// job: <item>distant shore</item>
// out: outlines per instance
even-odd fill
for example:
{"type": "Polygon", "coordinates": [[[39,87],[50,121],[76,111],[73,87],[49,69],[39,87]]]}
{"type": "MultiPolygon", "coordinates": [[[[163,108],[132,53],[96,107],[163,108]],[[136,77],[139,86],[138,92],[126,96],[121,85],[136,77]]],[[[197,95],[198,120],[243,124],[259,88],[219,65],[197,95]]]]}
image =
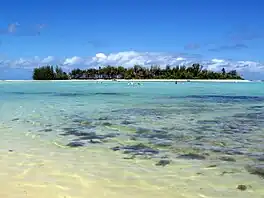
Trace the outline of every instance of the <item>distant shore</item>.
{"type": "Polygon", "coordinates": [[[111,80],[99,79],[93,80],[87,79],[83,80],[77,79],[73,79],[71,80],[0,80],[0,81],[9,82],[43,82],[47,81],[54,82],[60,82],[64,81],[69,82],[98,82],[96,81],[103,82],[177,82],[175,81],[180,82],[227,82],[231,83],[246,82],[253,82],[249,80],[245,80],[227,79],[186,79],[121,79],[111,80]]]}

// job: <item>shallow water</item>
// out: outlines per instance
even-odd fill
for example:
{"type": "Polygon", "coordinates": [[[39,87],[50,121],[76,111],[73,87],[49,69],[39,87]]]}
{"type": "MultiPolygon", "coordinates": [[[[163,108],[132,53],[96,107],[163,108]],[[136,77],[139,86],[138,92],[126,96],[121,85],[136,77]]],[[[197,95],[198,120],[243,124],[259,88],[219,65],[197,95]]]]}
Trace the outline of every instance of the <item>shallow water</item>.
{"type": "Polygon", "coordinates": [[[1,142],[0,146],[1,174],[0,197],[97,197],[168,197],[181,198],[202,197],[264,197],[263,182],[263,174],[252,174],[247,167],[252,166],[262,166],[264,162],[264,83],[180,83],[176,85],[172,83],[145,83],[133,86],[123,82],[105,82],[101,84],[92,82],[0,82],[0,124],[1,142]],[[243,191],[236,188],[241,184],[246,185],[247,189],[243,191]]]}

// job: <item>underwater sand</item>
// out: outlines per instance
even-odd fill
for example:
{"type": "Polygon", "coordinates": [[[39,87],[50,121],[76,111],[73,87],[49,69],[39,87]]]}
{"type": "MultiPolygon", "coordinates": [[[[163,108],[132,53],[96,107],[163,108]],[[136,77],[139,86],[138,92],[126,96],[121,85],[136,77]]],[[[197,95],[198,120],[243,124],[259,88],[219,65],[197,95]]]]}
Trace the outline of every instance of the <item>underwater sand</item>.
{"type": "Polygon", "coordinates": [[[82,82],[22,82],[0,82],[0,131],[1,135],[0,150],[0,187],[0,197],[44,197],[55,198],[118,197],[122,198],[137,197],[141,198],[160,197],[187,198],[208,197],[252,197],[264,197],[264,179],[257,175],[251,174],[244,168],[251,164],[264,164],[259,158],[264,155],[264,94],[263,83],[232,83],[228,84],[214,83],[188,83],[176,85],[172,83],[143,83],[143,85],[132,87],[120,82],[113,83],[109,82],[101,84],[82,82]],[[66,146],[72,142],[81,142],[83,146],[77,147],[66,146]],[[162,167],[156,164],[161,160],[166,160],[170,163],[162,167]],[[236,188],[241,184],[246,185],[247,189],[243,191],[236,188]],[[200,159],[190,159],[190,154],[194,154],[200,159]],[[184,155],[188,157],[178,158],[184,155]]]}

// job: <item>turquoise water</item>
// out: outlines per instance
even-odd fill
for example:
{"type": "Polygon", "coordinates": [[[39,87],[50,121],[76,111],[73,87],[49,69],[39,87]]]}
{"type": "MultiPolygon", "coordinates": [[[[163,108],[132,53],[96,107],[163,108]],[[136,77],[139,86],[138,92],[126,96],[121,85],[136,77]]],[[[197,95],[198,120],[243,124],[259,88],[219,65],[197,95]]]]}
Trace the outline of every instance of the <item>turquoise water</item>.
{"type": "MultiPolygon", "coordinates": [[[[116,162],[107,166],[121,170],[123,171],[128,165],[132,167],[128,171],[132,174],[137,174],[141,181],[147,182],[150,186],[153,182],[153,177],[171,172],[182,174],[180,164],[184,163],[183,167],[188,166],[198,179],[193,181],[192,185],[205,185],[204,192],[195,193],[193,187],[185,187],[181,193],[166,188],[167,182],[175,187],[180,188],[179,181],[171,180],[171,176],[165,177],[155,184],[166,189],[167,194],[158,194],[165,197],[175,196],[182,197],[231,197],[237,196],[244,197],[262,197],[264,193],[260,186],[264,184],[262,177],[264,173],[264,83],[180,83],[176,84],[167,82],[158,83],[146,82],[140,85],[131,86],[124,82],[106,82],[102,83],[88,82],[0,82],[0,131],[6,134],[2,140],[1,150],[13,150],[17,152],[33,152],[38,149],[38,153],[57,153],[53,146],[62,148],[65,161],[82,151],[105,151],[99,153],[97,157],[113,155],[110,160],[116,162]],[[217,176],[213,176],[211,172],[205,179],[204,174],[201,170],[213,171],[212,167],[216,168],[217,176]],[[227,180],[231,182],[226,182],[226,186],[216,187],[208,186],[227,180]],[[246,191],[235,189],[240,183],[248,186],[246,191]],[[31,139],[26,146],[19,143],[31,139]],[[139,172],[140,166],[148,172],[139,172]],[[38,148],[34,141],[42,145],[38,148]],[[123,161],[118,163],[118,158],[123,161]],[[216,193],[221,191],[221,196],[216,193]]],[[[110,174],[108,169],[102,164],[101,170],[97,174],[109,179],[118,177],[110,174]]],[[[68,161],[81,169],[87,163],[94,162],[80,161],[68,161]]],[[[183,183],[192,177],[186,171],[183,183]]],[[[152,195],[145,192],[144,197],[153,197],[155,190],[152,195]]],[[[100,170],[101,162],[94,161],[100,170]]],[[[128,187],[123,187],[124,192],[130,191],[128,187]]],[[[115,192],[115,188],[111,188],[111,192],[115,192]]],[[[127,184],[134,181],[126,180],[127,184]]],[[[118,180],[125,181],[123,177],[118,180]]]]}

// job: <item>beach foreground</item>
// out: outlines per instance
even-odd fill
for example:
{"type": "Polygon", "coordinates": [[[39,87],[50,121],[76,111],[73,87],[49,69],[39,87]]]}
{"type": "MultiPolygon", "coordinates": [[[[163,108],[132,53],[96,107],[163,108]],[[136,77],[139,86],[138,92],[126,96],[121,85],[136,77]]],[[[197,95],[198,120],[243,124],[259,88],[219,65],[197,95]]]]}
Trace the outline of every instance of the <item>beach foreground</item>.
{"type": "Polygon", "coordinates": [[[182,86],[176,86],[170,83],[153,83],[136,86],[130,86],[125,83],[107,83],[99,84],[79,82],[73,84],[65,82],[56,84],[47,82],[33,83],[21,83],[1,83],[0,111],[1,115],[0,122],[1,144],[0,148],[1,170],[1,197],[69,197],[73,198],[96,197],[118,197],[122,198],[137,197],[147,198],[154,197],[194,198],[199,197],[264,197],[263,185],[264,181],[261,175],[250,173],[246,167],[260,165],[264,150],[261,140],[263,139],[263,121],[264,95],[261,91],[263,87],[261,83],[242,84],[238,83],[228,85],[204,83],[198,84],[186,83],[182,86]],[[246,188],[238,188],[239,184],[246,188]]]}

